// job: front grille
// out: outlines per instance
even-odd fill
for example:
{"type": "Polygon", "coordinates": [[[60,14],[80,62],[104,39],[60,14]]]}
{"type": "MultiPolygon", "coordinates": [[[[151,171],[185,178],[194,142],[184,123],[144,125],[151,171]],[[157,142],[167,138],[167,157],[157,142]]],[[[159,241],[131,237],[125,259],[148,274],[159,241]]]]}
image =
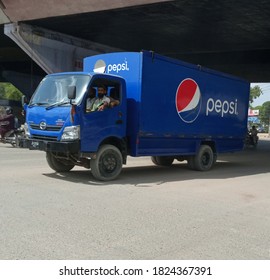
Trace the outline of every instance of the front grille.
{"type": "Polygon", "coordinates": [[[51,141],[57,141],[57,137],[53,136],[48,136],[33,134],[32,137],[34,139],[40,140],[51,141]]]}
{"type": "Polygon", "coordinates": [[[47,124],[46,129],[41,129],[39,124],[30,124],[30,127],[33,129],[37,130],[50,131],[60,131],[62,127],[63,126],[52,125],[48,125],[47,124]]]}

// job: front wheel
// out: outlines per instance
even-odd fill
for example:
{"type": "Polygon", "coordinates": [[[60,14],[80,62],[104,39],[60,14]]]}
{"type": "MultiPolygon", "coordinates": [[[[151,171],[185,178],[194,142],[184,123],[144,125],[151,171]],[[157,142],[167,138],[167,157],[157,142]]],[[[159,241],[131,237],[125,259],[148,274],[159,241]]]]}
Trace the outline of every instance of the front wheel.
{"type": "Polygon", "coordinates": [[[51,168],[57,172],[67,172],[71,170],[75,165],[70,162],[71,161],[65,160],[61,160],[57,158],[56,158],[54,154],[50,152],[46,152],[46,159],[48,164],[51,168]]]}
{"type": "Polygon", "coordinates": [[[122,155],[118,148],[112,145],[103,145],[98,151],[95,159],[91,159],[90,165],[91,167],[91,171],[94,177],[99,180],[104,181],[108,181],[116,179],[120,173],[122,169],[123,159],[122,155]]]}

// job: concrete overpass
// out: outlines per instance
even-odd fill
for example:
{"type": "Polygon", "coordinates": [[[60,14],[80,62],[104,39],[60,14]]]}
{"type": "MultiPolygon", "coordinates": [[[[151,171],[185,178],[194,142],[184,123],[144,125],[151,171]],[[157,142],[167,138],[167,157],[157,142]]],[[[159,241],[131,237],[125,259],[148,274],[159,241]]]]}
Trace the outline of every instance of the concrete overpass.
{"type": "Polygon", "coordinates": [[[80,69],[82,58],[87,55],[103,52],[124,50],[128,51],[153,50],[158,53],[219,70],[245,78],[252,82],[270,82],[270,2],[266,0],[241,0],[237,1],[231,0],[177,0],[173,1],[159,0],[128,0],[124,1],[94,0],[90,1],[84,0],[65,0],[61,1],[47,0],[43,2],[32,0],[0,0],[0,80],[7,80],[13,82],[26,93],[32,92],[41,77],[50,72],[80,69]]]}

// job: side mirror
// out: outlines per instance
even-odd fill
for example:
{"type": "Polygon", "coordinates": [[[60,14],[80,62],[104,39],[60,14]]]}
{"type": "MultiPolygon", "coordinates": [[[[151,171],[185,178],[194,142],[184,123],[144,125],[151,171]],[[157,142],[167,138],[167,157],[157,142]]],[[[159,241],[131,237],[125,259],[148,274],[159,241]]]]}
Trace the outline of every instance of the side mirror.
{"type": "Polygon", "coordinates": [[[23,108],[24,106],[24,105],[29,103],[29,101],[27,97],[28,96],[23,95],[21,99],[21,103],[23,108]]]}
{"type": "Polygon", "coordinates": [[[68,89],[68,99],[70,99],[70,102],[71,100],[76,98],[76,86],[69,86],[68,89]]]}

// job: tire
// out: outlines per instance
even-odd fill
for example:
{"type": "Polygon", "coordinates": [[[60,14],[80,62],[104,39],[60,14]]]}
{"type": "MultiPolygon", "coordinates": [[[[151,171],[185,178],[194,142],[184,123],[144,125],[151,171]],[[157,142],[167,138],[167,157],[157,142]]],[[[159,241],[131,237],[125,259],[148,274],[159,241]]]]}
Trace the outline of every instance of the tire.
{"type": "Polygon", "coordinates": [[[182,162],[188,159],[187,158],[186,156],[179,156],[175,158],[177,159],[176,160],[180,162],[182,162]]]}
{"type": "Polygon", "coordinates": [[[194,158],[194,169],[200,171],[206,171],[211,169],[213,165],[215,160],[213,151],[210,146],[206,145],[201,145],[198,153],[194,158]]]}
{"type": "Polygon", "coordinates": [[[152,162],[156,165],[158,165],[157,159],[156,158],[158,157],[154,156],[151,156],[151,158],[152,162]]]}
{"type": "Polygon", "coordinates": [[[195,168],[195,157],[193,156],[189,156],[187,159],[187,164],[190,169],[194,170],[195,168]]]}
{"type": "Polygon", "coordinates": [[[151,159],[154,164],[160,166],[171,166],[174,160],[174,158],[169,156],[152,156],[151,159]]]}
{"type": "Polygon", "coordinates": [[[104,181],[108,181],[116,179],[121,172],[123,163],[123,158],[121,153],[118,148],[112,145],[103,145],[105,146],[101,146],[101,147],[97,153],[96,159],[91,159],[90,163],[91,169],[91,171],[93,175],[97,180],[104,181]]]}
{"type": "Polygon", "coordinates": [[[47,162],[50,167],[51,168],[57,172],[67,172],[71,170],[75,165],[70,162],[67,160],[60,160],[55,157],[51,152],[46,152],[46,158],[47,162]]]}
{"type": "Polygon", "coordinates": [[[213,165],[216,164],[217,158],[217,153],[214,153],[213,156],[213,165]]]}

